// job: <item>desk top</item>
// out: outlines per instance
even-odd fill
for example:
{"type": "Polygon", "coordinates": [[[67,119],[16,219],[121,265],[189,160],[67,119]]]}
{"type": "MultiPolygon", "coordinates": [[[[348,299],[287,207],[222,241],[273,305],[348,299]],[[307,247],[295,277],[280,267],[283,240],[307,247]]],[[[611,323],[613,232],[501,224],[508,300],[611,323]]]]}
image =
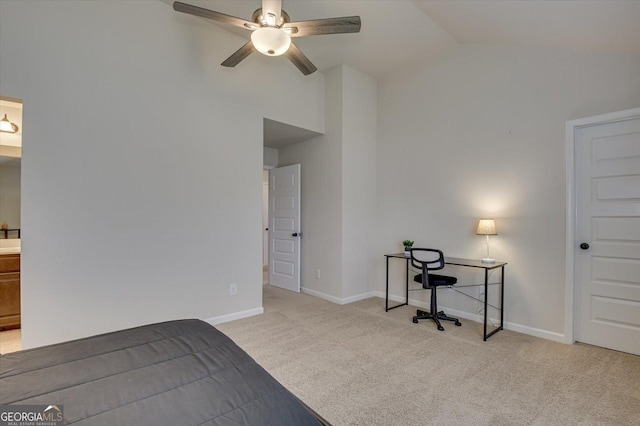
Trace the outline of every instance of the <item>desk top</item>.
{"type": "MultiPolygon", "coordinates": [[[[508,262],[501,262],[497,261],[494,263],[484,263],[480,260],[476,259],[470,259],[450,257],[445,256],[445,264],[472,267],[482,268],[487,269],[492,269],[504,266],[508,262]]],[[[386,257],[399,258],[410,259],[410,255],[405,255],[404,251],[399,253],[385,254],[386,257]]]]}

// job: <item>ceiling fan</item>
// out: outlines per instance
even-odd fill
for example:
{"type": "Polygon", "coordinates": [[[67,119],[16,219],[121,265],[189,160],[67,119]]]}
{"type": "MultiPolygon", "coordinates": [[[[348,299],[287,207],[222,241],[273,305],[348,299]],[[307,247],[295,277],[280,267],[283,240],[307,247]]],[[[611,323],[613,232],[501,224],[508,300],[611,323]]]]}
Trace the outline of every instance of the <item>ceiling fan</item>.
{"type": "Polygon", "coordinates": [[[250,40],[221,64],[227,67],[234,67],[250,54],[256,50],[265,55],[270,56],[284,55],[305,75],[309,75],[317,70],[313,63],[291,42],[291,38],[315,35],[347,33],[356,33],[360,31],[361,25],[361,20],[359,16],[344,17],[291,22],[289,16],[282,8],[282,0],[262,0],[262,7],[254,12],[250,21],[207,9],[176,1],[173,5],[174,10],[180,12],[206,18],[252,31],[250,40]]]}

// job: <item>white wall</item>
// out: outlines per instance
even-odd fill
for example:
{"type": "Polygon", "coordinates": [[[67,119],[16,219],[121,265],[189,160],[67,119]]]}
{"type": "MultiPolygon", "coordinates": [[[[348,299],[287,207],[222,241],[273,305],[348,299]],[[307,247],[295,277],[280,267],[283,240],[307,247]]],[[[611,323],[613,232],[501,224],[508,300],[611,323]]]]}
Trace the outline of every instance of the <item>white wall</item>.
{"type": "Polygon", "coordinates": [[[342,70],[339,66],[326,72],[325,115],[325,131],[323,135],[283,148],[279,149],[279,166],[301,163],[301,227],[304,236],[301,240],[301,286],[303,290],[318,295],[325,295],[335,301],[341,300],[342,292],[342,226],[341,222],[342,208],[342,70]],[[315,270],[320,268],[320,279],[316,278],[315,270]]]}
{"type": "Polygon", "coordinates": [[[342,299],[357,298],[373,290],[374,266],[374,249],[376,238],[375,223],[376,209],[376,161],[377,139],[377,81],[365,74],[344,65],[343,70],[342,147],[342,227],[343,231],[342,299]]]}
{"type": "Polygon", "coordinates": [[[0,6],[0,94],[24,99],[22,288],[23,346],[30,347],[141,324],[178,318],[222,319],[257,313],[262,305],[261,240],[262,168],[263,162],[262,117],[286,117],[286,122],[317,131],[324,129],[324,77],[320,72],[305,78],[284,58],[252,56],[232,70],[218,65],[245,40],[201,19],[174,12],[169,5],[155,0],[128,2],[125,14],[121,2],[45,2],[35,1],[3,2],[0,6]],[[260,89],[269,86],[276,93],[289,93],[290,97],[274,97],[260,89]],[[229,297],[229,283],[238,283],[238,296],[229,297]]]}
{"type": "MultiPolygon", "coordinates": [[[[380,83],[377,183],[378,203],[377,289],[384,292],[384,252],[400,251],[402,239],[414,239],[417,246],[439,247],[449,256],[480,258],[484,253],[484,238],[473,234],[480,217],[495,217],[499,235],[491,239],[492,257],[506,261],[505,318],[512,328],[557,339],[564,331],[565,217],[565,122],[572,119],[640,106],[640,56],[514,46],[466,45],[448,54],[429,66],[393,75],[380,83]]],[[[444,306],[460,306],[462,298],[443,291],[440,303],[444,306]]],[[[428,295],[426,291],[421,297],[426,304],[428,295]]]]}
{"type": "Polygon", "coordinates": [[[277,167],[278,165],[278,150],[273,148],[265,147],[264,146],[263,160],[263,164],[264,166],[268,166],[271,168],[277,167]]]}
{"type": "Polygon", "coordinates": [[[373,233],[376,190],[375,182],[377,114],[377,82],[365,74],[343,65],[334,68],[327,72],[326,89],[326,122],[325,135],[279,150],[279,166],[301,163],[302,227],[305,236],[301,241],[302,264],[301,273],[303,291],[340,303],[344,303],[368,296],[372,290],[373,268],[372,248],[375,240],[373,233]],[[320,279],[316,275],[316,269],[320,269],[320,279]]]}

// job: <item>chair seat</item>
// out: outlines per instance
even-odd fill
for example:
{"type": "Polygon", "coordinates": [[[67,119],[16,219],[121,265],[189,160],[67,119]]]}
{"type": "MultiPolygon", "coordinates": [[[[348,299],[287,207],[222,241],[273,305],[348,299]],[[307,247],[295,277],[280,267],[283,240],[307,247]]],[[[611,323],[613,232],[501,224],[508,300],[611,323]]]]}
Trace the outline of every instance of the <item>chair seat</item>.
{"type": "MultiPolygon", "coordinates": [[[[453,285],[457,283],[457,278],[455,277],[441,275],[435,274],[429,274],[431,286],[442,286],[453,285]]],[[[419,274],[414,277],[414,282],[422,283],[422,274],[419,274]]],[[[426,287],[423,285],[424,289],[429,287],[426,287]]]]}

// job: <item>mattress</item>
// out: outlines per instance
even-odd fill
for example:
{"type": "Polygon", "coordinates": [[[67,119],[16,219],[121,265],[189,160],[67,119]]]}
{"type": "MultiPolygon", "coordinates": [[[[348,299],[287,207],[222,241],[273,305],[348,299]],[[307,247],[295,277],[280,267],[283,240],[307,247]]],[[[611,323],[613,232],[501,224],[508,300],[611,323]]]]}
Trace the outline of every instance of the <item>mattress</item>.
{"type": "Polygon", "coordinates": [[[299,400],[228,337],[214,327],[200,320],[178,320],[139,327],[0,356],[0,405],[63,405],[64,424],[83,425],[164,425],[170,426],[195,425],[318,425],[329,424],[299,400]]]}

